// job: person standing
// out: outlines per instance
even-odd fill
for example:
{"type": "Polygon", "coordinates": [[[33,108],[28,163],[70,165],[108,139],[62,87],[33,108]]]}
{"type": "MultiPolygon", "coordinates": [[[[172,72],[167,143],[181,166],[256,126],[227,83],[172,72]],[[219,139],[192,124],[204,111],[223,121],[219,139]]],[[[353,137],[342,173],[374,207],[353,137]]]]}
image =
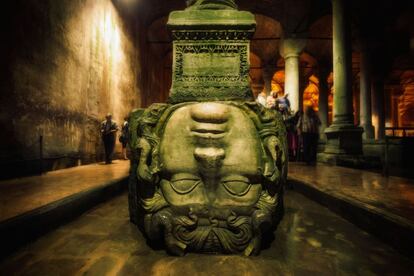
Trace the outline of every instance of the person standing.
{"type": "Polygon", "coordinates": [[[290,111],[290,115],[284,119],[285,124],[287,132],[288,148],[290,161],[297,161],[298,159],[299,142],[297,128],[297,124],[300,117],[300,111],[297,111],[294,115],[290,111]]]}
{"type": "Polygon", "coordinates": [[[288,94],[283,95],[279,96],[276,99],[276,105],[278,109],[282,114],[282,115],[291,114],[290,103],[289,99],[288,98],[288,94]]]}
{"type": "Polygon", "coordinates": [[[112,155],[114,150],[116,138],[116,132],[118,131],[118,127],[115,121],[112,120],[112,116],[109,112],[106,116],[106,120],[101,123],[101,134],[104,145],[105,151],[105,163],[107,164],[111,164],[112,162],[112,155]]]}
{"type": "Polygon", "coordinates": [[[319,134],[319,126],[322,124],[318,116],[312,107],[313,106],[307,106],[305,111],[298,121],[297,127],[298,133],[302,136],[303,146],[303,150],[304,160],[308,165],[316,163],[317,150],[319,134]]]}
{"type": "Polygon", "coordinates": [[[122,153],[124,160],[128,160],[127,155],[127,146],[129,139],[129,128],[128,117],[125,117],[124,120],[121,130],[121,134],[119,138],[119,140],[122,145],[122,153]]]}

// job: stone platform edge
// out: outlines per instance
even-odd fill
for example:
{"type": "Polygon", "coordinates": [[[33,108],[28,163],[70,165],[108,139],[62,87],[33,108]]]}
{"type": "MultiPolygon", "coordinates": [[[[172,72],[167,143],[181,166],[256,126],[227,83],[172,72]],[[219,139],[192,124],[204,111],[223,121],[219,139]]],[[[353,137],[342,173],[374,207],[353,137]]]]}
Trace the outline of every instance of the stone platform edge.
{"type": "Polygon", "coordinates": [[[326,207],[363,230],[374,236],[409,258],[414,259],[414,223],[407,219],[387,211],[364,203],[337,193],[323,189],[319,189],[301,180],[290,177],[288,177],[288,187],[292,187],[296,191],[326,207]]]}
{"type": "Polygon", "coordinates": [[[0,260],[8,256],[21,247],[47,233],[69,222],[95,206],[127,190],[128,180],[128,176],[113,180],[103,185],[71,195],[43,206],[4,221],[0,223],[0,260]]]}

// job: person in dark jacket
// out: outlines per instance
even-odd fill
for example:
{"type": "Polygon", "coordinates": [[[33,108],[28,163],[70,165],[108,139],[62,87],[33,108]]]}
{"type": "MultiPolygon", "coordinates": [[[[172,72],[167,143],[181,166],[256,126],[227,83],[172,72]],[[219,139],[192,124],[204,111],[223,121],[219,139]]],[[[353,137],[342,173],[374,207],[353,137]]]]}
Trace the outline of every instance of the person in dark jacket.
{"type": "Polygon", "coordinates": [[[307,106],[306,110],[300,118],[299,118],[297,126],[298,134],[301,135],[303,143],[303,150],[304,160],[308,165],[316,163],[318,141],[319,135],[319,127],[321,122],[317,114],[311,106],[307,106]]]}
{"type": "Polygon", "coordinates": [[[121,134],[119,138],[119,140],[122,145],[122,152],[124,160],[128,160],[127,155],[127,146],[129,139],[128,140],[129,134],[129,128],[128,117],[124,117],[124,122],[121,129],[121,134]]]}
{"type": "Polygon", "coordinates": [[[107,164],[111,164],[112,162],[112,155],[114,150],[116,138],[116,134],[118,130],[118,127],[115,121],[112,120],[112,116],[109,112],[106,116],[106,120],[101,123],[101,134],[105,149],[105,163],[107,164]]]}

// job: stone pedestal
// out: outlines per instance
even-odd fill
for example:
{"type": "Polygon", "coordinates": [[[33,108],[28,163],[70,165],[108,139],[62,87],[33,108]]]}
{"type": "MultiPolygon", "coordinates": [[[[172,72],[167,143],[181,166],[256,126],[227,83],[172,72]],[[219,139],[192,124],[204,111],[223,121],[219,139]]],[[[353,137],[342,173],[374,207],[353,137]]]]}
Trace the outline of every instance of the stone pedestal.
{"type": "Polygon", "coordinates": [[[325,154],[336,154],[359,155],[362,153],[362,128],[356,127],[352,125],[347,126],[343,125],[342,126],[334,125],[326,129],[325,133],[327,137],[327,143],[325,149],[325,154]]]}
{"type": "Polygon", "coordinates": [[[350,28],[349,1],[343,0],[333,0],[333,58],[334,80],[334,116],[332,125],[325,130],[327,141],[324,152],[318,155],[318,161],[334,164],[338,164],[342,160],[352,158],[359,159],[362,155],[362,137],[363,129],[359,127],[354,126],[353,112],[352,77],[352,64],[350,28]]]}
{"type": "Polygon", "coordinates": [[[254,33],[255,27],[255,19],[251,13],[234,10],[214,10],[204,9],[196,10],[189,10],[172,12],[169,17],[168,26],[172,32],[174,53],[172,86],[169,101],[171,103],[206,100],[237,100],[241,99],[252,100],[252,93],[249,85],[248,76],[249,72],[250,40],[254,33]]]}
{"type": "Polygon", "coordinates": [[[318,162],[326,163],[334,165],[346,165],[355,166],[351,164],[359,164],[364,162],[362,142],[362,137],[363,129],[359,127],[351,126],[331,126],[325,130],[327,141],[325,145],[325,148],[323,153],[318,154],[318,162]]]}

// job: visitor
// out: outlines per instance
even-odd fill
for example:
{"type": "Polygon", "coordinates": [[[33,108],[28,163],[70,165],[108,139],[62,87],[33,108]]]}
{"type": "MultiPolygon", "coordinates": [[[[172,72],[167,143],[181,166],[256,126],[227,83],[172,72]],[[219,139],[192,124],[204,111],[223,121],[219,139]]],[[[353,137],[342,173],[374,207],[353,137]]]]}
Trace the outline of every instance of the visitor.
{"type": "Polygon", "coordinates": [[[260,104],[265,107],[266,107],[266,93],[267,92],[263,91],[261,92],[260,92],[256,100],[256,102],[260,104]]]}
{"type": "Polygon", "coordinates": [[[112,162],[112,155],[114,150],[116,138],[116,132],[118,131],[118,127],[115,121],[112,120],[112,116],[109,112],[106,116],[106,120],[101,123],[101,131],[102,139],[104,144],[105,152],[105,163],[107,164],[111,164],[112,162]]]}
{"type": "Polygon", "coordinates": [[[124,120],[121,130],[121,134],[119,138],[119,141],[122,145],[122,153],[124,160],[128,160],[127,155],[127,146],[129,138],[129,128],[128,117],[125,117],[124,120]]]}
{"type": "Polygon", "coordinates": [[[288,99],[288,94],[286,94],[276,98],[276,105],[278,110],[282,115],[284,120],[286,120],[290,117],[291,117],[290,101],[288,99]]]}
{"type": "Polygon", "coordinates": [[[311,106],[307,106],[304,113],[300,117],[297,124],[297,130],[302,139],[303,145],[303,157],[305,162],[309,165],[316,163],[316,159],[318,142],[319,134],[319,127],[321,123],[319,117],[311,106]]]}
{"type": "Polygon", "coordinates": [[[291,115],[285,119],[284,120],[286,128],[287,134],[288,147],[289,159],[291,161],[298,161],[299,154],[299,139],[297,129],[297,124],[301,114],[300,111],[299,111],[292,115],[292,112],[290,112],[291,115]]]}

